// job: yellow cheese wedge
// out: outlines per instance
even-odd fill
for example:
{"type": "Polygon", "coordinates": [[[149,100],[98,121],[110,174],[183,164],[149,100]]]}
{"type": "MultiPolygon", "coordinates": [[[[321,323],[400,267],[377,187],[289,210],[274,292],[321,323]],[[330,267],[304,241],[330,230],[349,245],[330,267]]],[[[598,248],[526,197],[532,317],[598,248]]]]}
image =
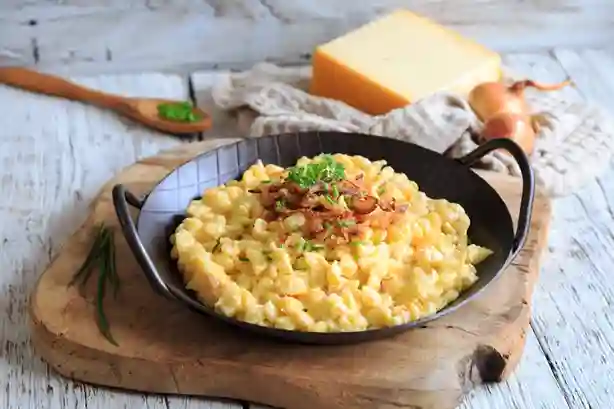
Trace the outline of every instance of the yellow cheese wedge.
{"type": "Polygon", "coordinates": [[[450,91],[466,96],[473,87],[481,82],[501,80],[501,59],[498,54],[440,25],[406,10],[398,10],[316,48],[312,61],[313,75],[310,87],[310,94],[340,100],[360,110],[373,115],[382,114],[416,101],[438,91],[450,91]]]}

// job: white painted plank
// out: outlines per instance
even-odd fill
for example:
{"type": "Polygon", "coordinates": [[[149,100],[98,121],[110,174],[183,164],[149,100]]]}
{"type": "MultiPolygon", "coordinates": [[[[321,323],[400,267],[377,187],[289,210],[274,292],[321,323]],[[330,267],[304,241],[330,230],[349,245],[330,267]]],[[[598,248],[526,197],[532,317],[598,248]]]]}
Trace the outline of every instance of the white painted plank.
{"type": "Polygon", "coordinates": [[[223,79],[228,73],[228,71],[200,71],[191,75],[191,85],[197,105],[208,113],[212,118],[213,126],[212,130],[204,133],[203,136],[205,139],[211,137],[239,137],[244,135],[238,134],[236,116],[219,108],[214,102],[211,95],[211,89],[214,83],[223,79]]]}
{"type": "MultiPolygon", "coordinates": [[[[509,54],[503,55],[503,64],[507,67],[534,80],[547,83],[563,81],[568,77],[567,73],[556,59],[548,52],[539,53],[509,54]]],[[[560,97],[573,101],[583,102],[584,98],[576,87],[570,86],[557,91],[550,91],[549,95],[560,97]]],[[[528,88],[527,93],[531,93],[538,92],[528,88]]]]}
{"type": "Polygon", "coordinates": [[[556,380],[553,375],[543,354],[532,330],[527,333],[525,352],[517,369],[505,383],[483,386],[477,389],[467,396],[459,409],[508,409],[512,408],[533,409],[560,409],[569,408],[556,380]]]}
{"type": "MultiPolygon", "coordinates": [[[[550,365],[564,392],[570,408],[614,408],[614,397],[611,392],[614,376],[611,363],[614,358],[614,327],[610,318],[614,313],[614,284],[609,276],[614,268],[614,223],[612,210],[614,205],[614,171],[610,170],[608,174],[571,196],[559,200],[555,203],[548,254],[534,299],[534,312],[533,327],[541,347],[548,356],[550,365]]],[[[582,95],[614,108],[608,94],[614,93],[612,78],[604,78],[604,71],[590,65],[591,60],[586,58],[588,51],[582,51],[578,54],[568,50],[558,50],[554,53],[565,70],[577,84],[582,95]]],[[[595,51],[589,51],[595,61],[610,61],[611,56],[595,51]]],[[[531,67],[526,66],[526,73],[531,76],[531,67]]],[[[558,75],[548,80],[553,81],[560,79],[558,75]]]]}
{"type": "MultiPolygon", "coordinates": [[[[609,5],[609,0],[535,0],[510,2],[505,0],[456,0],[452,2],[444,2],[437,0],[383,0],[364,2],[358,8],[356,2],[352,0],[340,0],[332,2],[324,0],[306,1],[266,0],[265,3],[274,10],[277,16],[291,22],[309,19],[317,20],[323,17],[334,18],[344,14],[348,15],[361,16],[368,18],[385,13],[393,9],[405,7],[424,14],[435,13],[442,17],[476,5],[483,11],[476,14],[474,22],[479,22],[485,17],[510,22],[502,12],[513,8],[519,10],[541,12],[551,11],[572,12],[579,14],[586,13],[596,15],[597,8],[609,5]]],[[[532,18],[539,18],[538,14],[532,18]]]]}
{"type": "Polygon", "coordinates": [[[259,0],[205,0],[209,5],[214,8],[216,16],[221,17],[244,18],[251,20],[274,20],[275,18],[265,1],[259,0]]]}
{"type": "Polygon", "coordinates": [[[95,1],[75,0],[67,2],[25,1],[21,6],[8,7],[0,12],[0,30],[8,35],[0,35],[0,50],[6,49],[21,55],[32,55],[36,49],[40,59],[38,68],[59,72],[90,73],[148,70],[170,70],[184,72],[200,69],[245,68],[259,61],[266,60],[282,63],[305,63],[314,47],[398,7],[408,7],[501,52],[541,49],[557,46],[573,47],[608,44],[614,36],[614,3],[606,0],[557,0],[512,2],[505,0],[476,1],[468,0],[443,1],[437,0],[389,0],[356,2],[352,0],[303,0],[290,2],[278,0],[170,0],[95,1]],[[573,35],[569,35],[569,25],[572,20],[574,25],[573,35]],[[29,40],[15,45],[16,37],[29,40]],[[32,39],[38,46],[34,49],[29,43],[32,39]],[[18,36],[13,35],[18,30],[23,33],[18,36]]]}
{"type": "MultiPolygon", "coordinates": [[[[93,409],[126,408],[179,409],[191,407],[184,398],[147,397],[85,386],[64,380],[48,370],[47,366],[36,357],[32,351],[26,326],[27,298],[38,276],[62,244],[84,219],[89,203],[102,185],[121,168],[144,156],[152,155],[159,150],[179,143],[177,139],[148,130],[128,120],[121,119],[111,113],[77,103],[31,94],[0,85],[0,103],[3,113],[0,123],[0,260],[0,378],[4,385],[0,390],[0,407],[7,409],[41,408],[48,409],[86,408],[93,409]]],[[[144,74],[136,76],[111,76],[92,78],[75,78],[78,82],[100,89],[125,95],[187,98],[187,86],[181,77],[156,74],[144,74]]],[[[230,409],[238,406],[198,400],[200,408],[230,409]]]]}
{"type": "MultiPolygon", "coordinates": [[[[609,90],[614,89],[614,47],[610,47],[605,49],[586,49],[582,54],[588,64],[590,64],[598,74],[598,78],[606,85],[609,90]]],[[[608,101],[609,101],[611,110],[614,110],[614,106],[610,105],[614,100],[610,94],[608,101]]]]}
{"type": "Polygon", "coordinates": [[[215,401],[192,397],[168,397],[168,407],[164,409],[242,409],[242,404],[228,401],[215,401]]]}
{"type": "Polygon", "coordinates": [[[122,4],[132,5],[145,4],[147,0],[62,0],[58,1],[40,0],[3,0],[0,3],[0,10],[17,10],[32,7],[50,7],[54,5],[69,6],[75,6],[82,7],[86,6],[90,7],[94,6],[101,7],[116,7],[124,5],[122,4]]]}
{"type": "Polygon", "coordinates": [[[2,24],[0,17],[0,66],[25,65],[33,65],[36,61],[33,53],[35,40],[28,35],[29,27],[2,24]]]}
{"type": "Polygon", "coordinates": [[[567,73],[573,78],[581,93],[588,99],[598,103],[608,108],[614,112],[614,95],[613,91],[614,87],[614,52],[596,49],[584,49],[580,50],[562,49],[558,48],[553,51],[554,55],[564,68],[567,73]]]}

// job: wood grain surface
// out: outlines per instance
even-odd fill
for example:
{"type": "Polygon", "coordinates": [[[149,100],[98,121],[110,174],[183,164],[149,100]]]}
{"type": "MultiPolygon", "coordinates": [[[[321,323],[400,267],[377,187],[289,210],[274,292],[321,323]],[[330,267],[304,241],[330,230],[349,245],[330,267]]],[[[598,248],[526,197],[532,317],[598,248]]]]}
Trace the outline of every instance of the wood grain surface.
{"type": "MultiPolygon", "coordinates": [[[[614,173],[611,168],[607,173],[573,194],[554,202],[553,223],[548,252],[535,296],[532,325],[545,355],[570,408],[609,408],[614,406],[611,386],[614,382],[614,328],[611,318],[614,314],[614,282],[609,277],[614,268],[614,173]]],[[[576,90],[567,90],[565,96],[603,105],[614,115],[614,51],[557,49],[550,53],[540,56],[539,60],[530,55],[509,58],[527,73],[547,82],[567,73],[577,86],[576,90]]]]}
{"type": "Polygon", "coordinates": [[[34,65],[41,69],[64,73],[92,74],[150,70],[169,70],[187,73],[194,70],[226,68],[246,68],[256,62],[265,60],[286,63],[306,63],[314,47],[396,8],[406,7],[438,21],[499,51],[511,52],[563,47],[607,46],[614,37],[614,4],[609,0],[370,0],[358,2],[351,0],[73,0],[2,0],[0,4],[0,64],[34,65]]]}
{"type": "MultiPolygon", "coordinates": [[[[48,369],[32,351],[29,332],[25,326],[27,295],[45,266],[85,218],[88,206],[103,183],[125,165],[179,142],[175,139],[145,130],[131,122],[93,108],[0,87],[0,106],[4,107],[0,125],[0,303],[0,377],[8,386],[0,389],[0,401],[5,409],[37,408],[52,409],[84,408],[124,408],[135,407],[165,409],[240,408],[238,404],[207,400],[133,394],[66,381],[48,369]]],[[[614,283],[603,276],[614,268],[613,251],[614,222],[609,209],[614,208],[613,189],[614,174],[612,170],[574,195],[554,202],[550,239],[534,301],[532,326],[520,365],[506,382],[477,387],[460,406],[464,409],[590,409],[614,407],[614,396],[610,391],[614,358],[614,331],[607,317],[614,313],[614,283]],[[581,252],[576,242],[583,243],[581,252]]],[[[566,96],[600,102],[614,113],[614,107],[608,97],[614,93],[614,50],[596,47],[580,49],[559,48],[541,53],[506,54],[506,63],[541,80],[557,81],[568,72],[575,81],[578,89],[566,88],[566,96]]],[[[113,75],[74,79],[110,92],[120,92],[128,95],[182,97],[188,94],[187,82],[180,77],[156,74],[113,75]]],[[[31,28],[25,20],[22,28],[0,24],[0,37],[4,44],[30,43],[31,28]]],[[[26,8],[21,0],[8,0],[0,5],[42,14],[57,11],[57,4],[45,1],[26,8]]],[[[78,1],[63,4],[76,14],[103,11],[104,7],[77,7],[78,1]]],[[[592,2],[562,1],[561,7],[589,7],[592,2]]],[[[19,57],[19,48],[0,48],[0,52],[19,57]]],[[[208,99],[206,92],[196,89],[197,81],[192,81],[198,99],[208,99]]],[[[193,75],[210,84],[210,71],[193,75]]],[[[129,60],[104,70],[124,70],[129,60]]],[[[226,128],[218,130],[224,135],[232,135],[233,131],[226,128]]],[[[559,40],[564,43],[569,32],[567,27],[559,40]]],[[[0,19],[8,15],[3,8],[0,19]]],[[[119,3],[108,2],[111,8],[119,3]]],[[[95,48],[101,43],[90,42],[95,48]]]]}
{"type": "Polygon", "coordinates": [[[22,67],[0,67],[0,83],[30,92],[86,103],[105,109],[111,110],[132,120],[155,130],[171,134],[191,135],[208,130],[211,126],[211,120],[207,114],[198,108],[194,109],[193,115],[199,119],[186,122],[171,121],[159,115],[159,107],[163,104],[177,103],[182,101],[154,98],[137,98],[107,93],[92,89],[68,80],[62,77],[48,74],[22,67]]]}
{"type": "MultiPolygon", "coordinates": [[[[29,330],[26,325],[29,294],[40,274],[74,231],[86,219],[91,201],[102,185],[120,169],[143,157],[155,154],[158,150],[178,145],[180,141],[162,134],[153,132],[111,113],[77,103],[31,94],[0,85],[0,103],[4,115],[0,122],[0,251],[0,381],[0,406],[4,409],[38,408],[43,409],[67,408],[110,409],[122,408],[175,409],[197,408],[212,409],[241,409],[240,404],[190,400],[180,398],[119,393],[66,381],[49,369],[32,350],[29,330]]],[[[186,83],[181,77],[157,74],[72,78],[84,85],[129,96],[185,98],[189,95],[186,83]]]]}
{"type": "MultiPolygon", "coordinates": [[[[93,279],[84,292],[67,285],[87,254],[95,224],[102,222],[117,229],[118,223],[111,199],[111,188],[119,182],[138,196],[148,193],[158,181],[177,166],[198,155],[233,140],[226,138],[191,144],[144,159],[123,170],[105,186],[91,208],[87,221],[67,242],[40,279],[31,296],[30,320],[35,350],[62,375],[90,383],[149,392],[211,396],[262,403],[289,409],[370,409],[394,407],[412,409],[455,409],[462,396],[476,384],[500,381],[511,373],[522,355],[529,321],[532,292],[539,273],[539,261],[546,242],[550,217],[550,201],[539,194],[535,201],[530,233],[526,244],[513,264],[480,298],[446,317],[403,335],[388,340],[341,347],[306,346],[273,342],[233,330],[189,311],[178,303],[173,303],[153,292],[119,231],[115,235],[121,291],[117,299],[106,303],[105,309],[119,347],[114,346],[101,336],[94,320],[96,284],[93,279]]],[[[503,197],[512,215],[517,215],[521,190],[520,180],[502,174],[483,172],[483,176],[503,197]]]]}

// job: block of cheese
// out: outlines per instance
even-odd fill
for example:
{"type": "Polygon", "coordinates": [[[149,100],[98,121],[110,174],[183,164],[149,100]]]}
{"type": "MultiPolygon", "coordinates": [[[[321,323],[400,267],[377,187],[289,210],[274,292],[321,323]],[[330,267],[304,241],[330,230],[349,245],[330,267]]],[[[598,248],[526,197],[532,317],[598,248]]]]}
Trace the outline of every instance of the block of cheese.
{"type": "Polygon", "coordinates": [[[382,114],[411,103],[438,91],[451,91],[466,96],[473,87],[482,82],[499,80],[501,76],[501,59],[498,54],[428,19],[406,10],[398,10],[316,48],[312,62],[313,74],[309,92],[314,95],[340,100],[364,112],[374,115],[382,114]]]}

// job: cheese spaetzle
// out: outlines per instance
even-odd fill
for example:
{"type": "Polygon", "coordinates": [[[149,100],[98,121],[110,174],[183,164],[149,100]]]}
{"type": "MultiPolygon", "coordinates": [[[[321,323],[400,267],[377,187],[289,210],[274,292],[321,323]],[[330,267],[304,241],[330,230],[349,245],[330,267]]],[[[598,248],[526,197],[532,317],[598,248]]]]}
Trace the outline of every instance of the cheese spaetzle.
{"type": "Polygon", "coordinates": [[[371,161],[363,157],[334,154],[301,159],[290,169],[259,162],[250,167],[239,180],[206,190],[200,199],[192,201],[187,210],[187,217],[172,235],[172,257],[176,259],[187,288],[194,290],[202,301],[224,315],[259,325],[291,330],[324,332],[357,331],[401,324],[435,313],[456,298],[477,280],[475,265],[490,255],[490,250],[470,243],[466,235],[471,221],[461,206],[442,199],[429,199],[406,175],[397,173],[383,160],[371,161]]]}

